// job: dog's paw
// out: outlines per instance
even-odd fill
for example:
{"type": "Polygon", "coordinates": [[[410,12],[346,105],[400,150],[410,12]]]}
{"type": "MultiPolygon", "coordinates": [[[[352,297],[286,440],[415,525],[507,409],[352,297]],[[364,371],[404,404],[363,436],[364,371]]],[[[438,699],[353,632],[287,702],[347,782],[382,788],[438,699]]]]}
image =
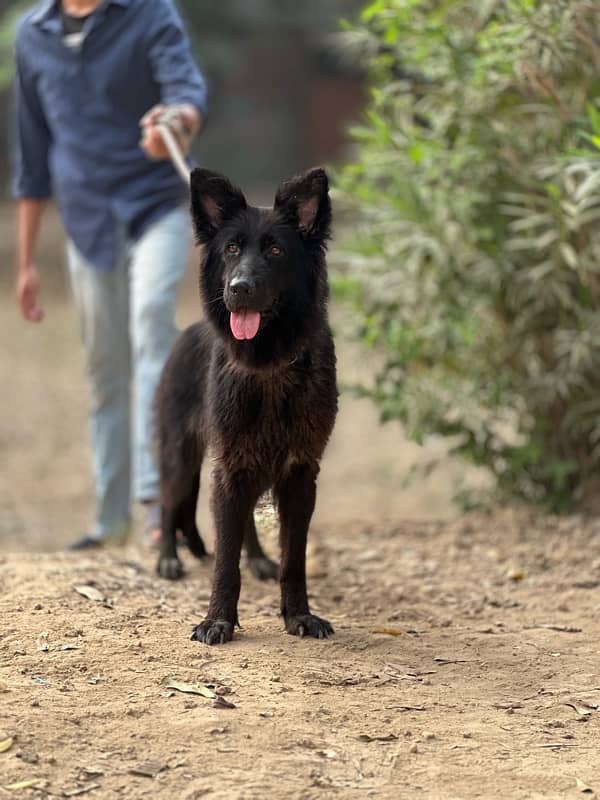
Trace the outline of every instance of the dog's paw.
{"type": "Polygon", "coordinates": [[[191,640],[198,641],[209,645],[222,644],[232,640],[234,624],[224,620],[206,619],[194,627],[191,640]]]}
{"type": "Polygon", "coordinates": [[[332,626],[327,620],[311,614],[292,616],[286,618],[285,622],[286,632],[289,634],[301,637],[310,636],[320,639],[326,639],[335,632],[332,626]]]}
{"type": "Polygon", "coordinates": [[[184,573],[183,565],[179,558],[175,557],[160,557],[157,566],[157,573],[163,578],[170,580],[178,580],[182,578],[184,573]]]}
{"type": "Polygon", "coordinates": [[[256,557],[248,558],[248,566],[252,574],[258,579],[262,581],[271,580],[277,580],[279,572],[279,568],[278,564],[266,556],[256,557]]]}

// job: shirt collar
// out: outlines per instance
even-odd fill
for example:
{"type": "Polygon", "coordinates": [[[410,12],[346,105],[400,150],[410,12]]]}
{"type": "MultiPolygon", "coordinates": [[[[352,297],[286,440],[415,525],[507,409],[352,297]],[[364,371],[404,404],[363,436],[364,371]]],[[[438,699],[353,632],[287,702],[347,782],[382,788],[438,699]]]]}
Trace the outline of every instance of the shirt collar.
{"type": "Polygon", "coordinates": [[[45,0],[40,3],[32,15],[30,20],[35,24],[40,24],[50,17],[54,11],[57,4],[56,0],[45,0]]]}
{"type": "MultiPolygon", "coordinates": [[[[31,21],[35,24],[45,29],[61,31],[62,27],[57,26],[57,21],[59,21],[59,6],[60,0],[43,0],[32,15],[31,21]]],[[[131,0],[104,0],[97,8],[113,4],[126,7],[131,3],[131,0]]]]}

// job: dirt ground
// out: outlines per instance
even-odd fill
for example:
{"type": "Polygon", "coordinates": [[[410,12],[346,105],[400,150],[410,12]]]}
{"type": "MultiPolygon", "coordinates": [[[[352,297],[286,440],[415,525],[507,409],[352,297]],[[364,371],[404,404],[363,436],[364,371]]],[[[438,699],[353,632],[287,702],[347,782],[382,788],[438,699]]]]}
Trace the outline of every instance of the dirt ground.
{"type": "Polygon", "coordinates": [[[277,586],[261,584],[245,572],[240,611],[242,627],[231,644],[214,649],[189,641],[191,624],[199,621],[209,595],[210,565],[190,563],[187,580],[175,585],[159,581],[153,574],[153,560],[135,548],[91,557],[59,555],[6,555],[2,560],[2,626],[0,676],[0,741],[12,736],[14,745],[0,756],[0,796],[131,798],[470,798],[574,798],[600,790],[600,677],[598,667],[600,631],[600,564],[597,527],[550,520],[539,527],[508,513],[492,517],[433,523],[351,524],[320,531],[311,548],[310,585],[314,610],[332,620],[337,634],[327,642],[285,636],[277,612],[277,586]],[[216,707],[213,699],[164,688],[165,678],[208,686],[236,707],[216,707]],[[7,785],[37,779],[40,789],[10,790],[7,785]],[[94,600],[77,593],[76,585],[95,588],[94,600]]]}
{"type": "MultiPolygon", "coordinates": [[[[314,611],[330,619],[337,633],[327,642],[285,636],[278,614],[278,586],[260,583],[244,570],[239,629],[232,643],[213,649],[189,640],[192,625],[202,618],[210,588],[211,563],[196,563],[184,552],[188,575],[175,585],[154,576],[154,557],[134,538],[127,547],[92,556],[58,553],[89,521],[90,504],[84,385],[73,310],[60,299],[50,298],[43,330],[20,325],[7,290],[0,298],[0,390],[0,796],[181,799],[350,798],[571,798],[600,796],[600,522],[575,518],[539,518],[508,510],[488,516],[459,516],[450,503],[452,477],[462,477],[462,467],[447,462],[417,486],[402,486],[410,465],[431,456],[406,443],[398,427],[379,428],[370,405],[344,396],[338,427],[323,467],[319,503],[310,545],[309,584],[314,611]],[[172,680],[204,687],[222,700],[166,687],[172,680]]],[[[347,382],[364,370],[365,356],[343,345],[341,371],[347,382]]],[[[195,318],[193,281],[183,296],[181,321],[195,318]]],[[[207,543],[213,542],[205,501],[200,518],[207,543]]],[[[269,553],[276,555],[276,534],[269,525],[264,535],[269,553]]]]}

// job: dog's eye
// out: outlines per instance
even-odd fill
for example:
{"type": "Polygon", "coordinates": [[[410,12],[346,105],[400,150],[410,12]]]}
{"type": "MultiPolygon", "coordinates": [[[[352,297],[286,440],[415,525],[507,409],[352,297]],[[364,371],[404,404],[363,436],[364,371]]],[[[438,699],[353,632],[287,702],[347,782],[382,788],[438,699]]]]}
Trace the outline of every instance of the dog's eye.
{"type": "Polygon", "coordinates": [[[240,249],[239,245],[233,242],[230,242],[226,247],[226,251],[228,254],[235,255],[239,255],[240,251],[240,249]]]}
{"type": "Polygon", "coordinates": [[[272,245],[269,249],[269,254],[274,257],[278,257],[282,255],[283,255],[283,249],[276,245],[272,245]]]}

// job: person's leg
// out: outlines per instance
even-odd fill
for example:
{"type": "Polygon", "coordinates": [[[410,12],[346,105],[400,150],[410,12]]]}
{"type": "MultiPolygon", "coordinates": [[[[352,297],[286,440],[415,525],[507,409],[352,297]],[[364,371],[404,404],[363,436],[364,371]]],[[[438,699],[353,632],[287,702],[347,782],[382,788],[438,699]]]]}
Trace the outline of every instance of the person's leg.
{"type": "Polygon", "coordinates": [[[154,399],[163,366],[173,346],[177,333],[175,318],[177,289],[186,269],[191,238],[191,227],[186,209],[178,208],[158,220],[130,248],[130,334],[132,345],[134,384],[134,496],[137,501],[148,504],[157,504],[159,497],[159,479],[155,456],[153,411],[154,399]]]}
{"type": "Polygon", "coordinates": [[[123,257],[114,270],[107,272],[97,270],[86,262],[73,244],[68,242],[68,263],[74,297],[79,316],[81,333],[85,352],[86,371],[90,387],[90,422],[96,502],[96,521],[89,535],[72,546],[76,549],[112,538],[122,538],[128,533],[130,513],[130,363],[128,317],[129,312],[127,266],[123,257]]]}

